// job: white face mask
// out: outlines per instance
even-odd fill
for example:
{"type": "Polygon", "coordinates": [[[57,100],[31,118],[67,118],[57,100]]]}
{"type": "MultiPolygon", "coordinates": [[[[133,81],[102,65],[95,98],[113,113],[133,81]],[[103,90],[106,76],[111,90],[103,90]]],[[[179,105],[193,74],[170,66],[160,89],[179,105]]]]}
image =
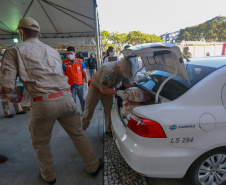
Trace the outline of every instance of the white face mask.
{"type": "Polygon", "coordinates": [[[23,31],[21,29],[22,35],[21,35],[19,31],[19,33],[20,41],[23,42],[23,31]]]}
{"type": "Polygon", "coordinates": [[[111,57],[112,56],[116,55],[115,54],[114,50],[113,52],[110,52],[111,57]]]}
{"type": "Polygon", "coordinates": [[[71,54],[67,56],[69,57],[68,58],[71,60],[75,60],[75,55],[71,54]]]}

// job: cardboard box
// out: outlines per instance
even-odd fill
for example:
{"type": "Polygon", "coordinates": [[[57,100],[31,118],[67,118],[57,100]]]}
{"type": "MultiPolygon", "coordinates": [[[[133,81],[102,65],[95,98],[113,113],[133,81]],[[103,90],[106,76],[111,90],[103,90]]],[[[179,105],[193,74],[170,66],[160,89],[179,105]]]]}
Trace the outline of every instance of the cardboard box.
{"type": "Polygon", "coordinates": [[[23,110],[28,111],[30,110],[30,106],[31,102],[27,102],[29,103],[23,105],[22,108],[23,110]]]}
{"type": "Polygon", "coordinates": [[[108,57],[108,62],[117,61],[117,57],[108,57]]]}

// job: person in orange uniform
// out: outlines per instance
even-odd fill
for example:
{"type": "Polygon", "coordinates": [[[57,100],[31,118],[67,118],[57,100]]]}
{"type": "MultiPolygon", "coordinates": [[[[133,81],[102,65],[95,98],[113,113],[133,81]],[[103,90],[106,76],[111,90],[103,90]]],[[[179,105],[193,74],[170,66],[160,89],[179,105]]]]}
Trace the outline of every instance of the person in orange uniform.
{"type": "Polygon", "coordinates": [[[76,52],[74,47],[70,46],[67,49],[67,53],[68,59],[64,60],[63,61],[63,69],[64,73],[68,78],[68,84],[71,85],[71,90],[73,98],[76,104],[76,94],[77,94],[80,101],[82,112],[84,112],[85,106],[84,87],[85,85],[86,90],[88,90],[88,78],[85,65],[83,62],[83,60],[75,57],[76,56],[76,52]],[[86,83],[84,84],[84,78],[86,83]]]}

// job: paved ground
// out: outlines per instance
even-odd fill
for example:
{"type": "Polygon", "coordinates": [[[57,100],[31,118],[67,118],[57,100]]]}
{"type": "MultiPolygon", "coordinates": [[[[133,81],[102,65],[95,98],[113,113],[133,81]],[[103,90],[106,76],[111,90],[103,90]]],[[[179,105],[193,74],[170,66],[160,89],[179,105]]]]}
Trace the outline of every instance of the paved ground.
{"type": "Polygon", "coordinates": [[[148,185],[147,180],[142,176],[136,173],[130,168],[121,155],[112,137],[104,135],[104,159],[105,163],[104,170],[104,185],[148,185]]]}
{"type": "MultiPolygon", "coordinates": [[[[5,163],[0,165],[0,185],[47,185],[38,178],[39,168],[31,142],[30,138],[30,134],[28,130],[28,121],[29,113],[25,115],[18,115],[10,119],[3,118],[3,113],[0,107],[0,153],[8,156],[9,160],[5,163]]],[[[103,185],[103,171],[95,178],[88,174],[72,142],[66,133],[62,128],[58,122],[56,122],[52,134],[51,144],[53,159],[55,164],[57,179],[57,185],[103,185]]],[[[97,109],[91,126],[87,131],[87,134],[96,153],[99,157],[103,157],[103,126],[99,120],[103,113],[97,109]]],[[[14,112],[13,108],[11,107],[12,112],[14,112]]]]}
{"type": "MultiPolygon", "coordinates": [[[[112,138],[108,136],[103,135],[103,110],[100,110],[100,106],[98,106],[93,117],[91,126],[86,132],[97,155],[101,157],[104,155],[105,164],[104,169],[98,176],[94,178],[87,173],[83,164],[72,142],[58,122],[55,125],[52,134],[51,144],[53,157],[56,169],[57,181],[56,185],[128,185],[186,185],[185,180],[175,179],[163,179],[145,178],[137,174],[129,167],[120,154],[112,138]]],[[[39,170],[38,164],[31,144],[30,135],[28,129],[28,121],[29,113],[25,115],[18,115],[11,119],[5,119],[0,107],[0,153],[8,156],[9,160],[5,163],[0,165],[0,185],[46,185],[38,178],[39,170]]],[[[12,105],[11,107],[12,113],[14,112],[12,105]]],[[[80,107],[79,102],[76,103],[80,107]]]]}

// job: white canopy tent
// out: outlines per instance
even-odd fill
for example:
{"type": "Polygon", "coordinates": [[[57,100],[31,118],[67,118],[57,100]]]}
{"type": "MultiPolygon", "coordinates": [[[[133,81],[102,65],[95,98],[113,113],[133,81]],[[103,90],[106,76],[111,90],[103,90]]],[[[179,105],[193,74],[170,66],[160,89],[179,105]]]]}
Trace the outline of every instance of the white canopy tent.
{"type": "Polygon", "coordinates": [[[87,49],[97,49],[97,55],[99,59],[101,53],[99,49],[100,44],[99,39],[100,34],[96,0],[0,0],[0,48],[5,48],[16,43],[12,40],[16,37],[19,41],[19,35],[16,31],[19,20],[24,17],[32,17],[39,23],[41,31],[41,36],[40,40],[45,43],[56,49],[60,50],[65,49],[70,45],[71,45],[78,49],[80,48],[87,49]]]}

